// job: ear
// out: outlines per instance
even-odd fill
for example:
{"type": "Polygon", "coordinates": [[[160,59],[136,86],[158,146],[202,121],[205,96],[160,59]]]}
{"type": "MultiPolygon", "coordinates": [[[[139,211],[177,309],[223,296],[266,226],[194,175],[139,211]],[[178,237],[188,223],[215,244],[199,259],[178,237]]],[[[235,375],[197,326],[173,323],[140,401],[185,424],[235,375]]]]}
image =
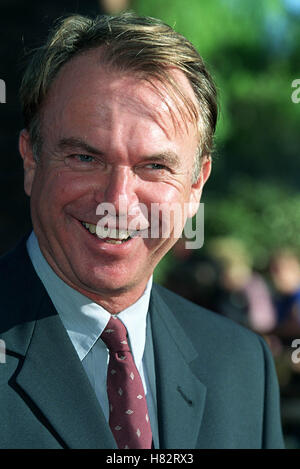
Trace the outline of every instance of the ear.
{"type": "Polygon", "coordinates": [[[211,156],[204,156],[201,167],[198,179],[192,186],[191,191],[188,210],[187,214],[188,218],[192,218],[196,214],[198,210],[203,188],[210,175],[211,171],[211,156]]]}
{"type": "Polygon", "coordinates": [[[25,128],[20,132],[19,139],[19,149],[21,156],[23,160],[24,174],[24,188],[25,192],[29,197],[31,194],[31,192],[37,164],[34,158],[30,137],[28,132],[25,128]]]}

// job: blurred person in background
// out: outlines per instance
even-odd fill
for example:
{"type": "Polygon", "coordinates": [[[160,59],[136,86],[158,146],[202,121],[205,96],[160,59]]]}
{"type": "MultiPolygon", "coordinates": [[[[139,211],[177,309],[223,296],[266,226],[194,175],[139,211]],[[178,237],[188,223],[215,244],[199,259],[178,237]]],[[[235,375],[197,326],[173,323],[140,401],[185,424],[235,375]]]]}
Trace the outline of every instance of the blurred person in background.
{"type": "Polygon", "coordinates": [[[244,325],[261,334],[266,334],[272,331],[276,323],[276,314],[273,305],[270,291],[262,275],[257,272],[253,271],[250,255],[242,241],[234,238],[226,237],[224,238],[219,238],[209,241],[207,250],[211,257],[219,266],[218,291],[217,297],[215,303],[215,309],[222,314],[244,325]]]}
{"type": "Polygon", "coordinates": [[[290,249],[281,249],[274,253],[270,261],[270,273],[275,289],[275,297],[274,301],[276,309],[277,317],[276,333],[286,345],[290,345],[293,338],[300,336],[300,263],[298,255],[290,249]]]}
{"type": "Polygon", "coordinates": [[[205,253],[195,252],[184,249],[182,240],[178,241],[172,250],[175,262],[167,277],[166,284],[170,289],[180,294],[186,298],[204,307],[208,308],[233,320],[261,334],[266,335],[272,331],[276,324],[276,312],[272,302],[271,292],[263,276],[253,270],[250,256],[242,241],[231,237],[224,237],[210,240],[205,244],[205,253]]]}
{"type": "Polygon", "coordinates": [[[300,402],[299,398],[300,394],[300,363],[296,360],[292,359],[292,355],[295,350],[292,346],[293,341],[300,338],[300,265],[299,256],[295,250],[286,247],[279,249],[273,253],[270,260],[269,271],[274,287],[274,303],[276,310],[277,317],[276,326],[273,331],[271,338],[277,338],[277,348],[273,347],[275,343],[274,339],[272,346],[277,372],[281,390],[282,402],[282,415],[284,423],[285,433],[291,441],[290,447],[299,447],[300,441],[300,418],[299,414],[300,402]]]}

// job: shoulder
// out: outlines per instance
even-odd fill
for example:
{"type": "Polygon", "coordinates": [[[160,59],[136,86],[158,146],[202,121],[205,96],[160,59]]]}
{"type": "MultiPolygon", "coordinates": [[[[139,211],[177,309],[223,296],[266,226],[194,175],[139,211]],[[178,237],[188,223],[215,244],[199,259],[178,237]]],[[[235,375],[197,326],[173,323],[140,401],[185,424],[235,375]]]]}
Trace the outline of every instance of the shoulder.
{"type": "Polygon", "coordinates": [[[8,251],[0,256],[0,274],[1,278],[5,278],[9,274],[15,273],[15,275],[19,275],[19,271],[22,267],[26,268],[29,261],[29,257],[27,252],[26,243],[28,236],[29,235],[25,235],[18,243],[18,244],[8,251]]]}
{"type": "Polygon", "coordinates": [[[26,237],[20,241],[18,245],[11,250],[0,257],[0,288],[3,296],[18,296],[18,291],[23,290],[23,286],[28,284],[29,277],[35,274],[26,248],[26,237]]]}
{"type": "Polygon", "coordinates": [[[234,354],[238,357],[249,357],[262,359],[265,353],[269,356],[268,347],[262,337],[249,329],[222,315],[206,309],[182,297],[159,285],[155,284],[154,288],[156,293],[168,306],[176,320],[184,330],[196,349],[203,348],[202,346],[205,341],[206,350],[216,353],[217,349],[224,357],[231,356],[234,354]]]}
{"type": "Polygon", "coordinates": [[[33,319],[32,315],[32,311],[37,309],[37,305],[40,304],[44,296],[44,292],[42,284],[36,274],[28,254],[26,247],[26,241],[27,237],[24,237],[16,247],[7,253],[0,257],[0,292],[1,296],[0,311],[0,333],[12,329],[18,324],[24,323],[33,319]]]}

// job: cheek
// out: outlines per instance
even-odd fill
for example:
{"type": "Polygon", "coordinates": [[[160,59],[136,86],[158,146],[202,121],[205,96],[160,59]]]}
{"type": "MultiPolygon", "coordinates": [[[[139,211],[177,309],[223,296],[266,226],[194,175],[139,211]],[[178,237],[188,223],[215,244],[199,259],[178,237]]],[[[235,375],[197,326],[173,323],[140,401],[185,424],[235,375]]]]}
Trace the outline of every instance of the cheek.
{"type": "Polygon", "coordinates": [[[151,228],[151,242],[162,243],[160,242],[167,243],[172,242],[171,239],[180,237],[187,217],[185,204],[187,195],[185,194],[184,190],[180,191],[171,185],[161,184],[160,187],[152,188],[150,192],[147,192],[148,198],[147,208],[148,210],[148,215],[151,228]]]}
{"type": "Polygon", "coordinates": [[[176,185],[172,183],[161,182],[156,184],[150,183],[143,183],[141,194],[141,198],[147,199],[150,202],[162,204],[160,203],[180,203],[185,200],[184,188],[180,185],[176,185]]]}
{"type": "MultiPolygon", "coordinates": [[[[39,173],[35,179],[32,190],[31,204],[35,207],[39,207],[40,210],[47,211],[48,213],[59,212],[66,205],[74,200],[77,200],[84,192],[86,185],[79,177],[75,178],[66,172],[58,171],[44,171],[39,173]]],[[[45,217],[45,213],[40,215],[45,217]]]]}
{"type": "Polygon", "coordinates": [[[168,231],[167,225],[169,224],[171,230],[176,225],[178,233],[184,225],[187,215],[189,204],[188,205],[190,192],[183,187],[179,187],[165,184],[155,190],[152,190],[153,195],[151,201],[153,204],[154,212],[155,214],[159,206],[161,215],[159,223],[165,226],[168,231]]]}
{"type": "Polygon", "coordinates": [[[70,171],[69,169],[65,171],[58,171],[51,175],[51,178],[53,182],[54,191],[67,197],[69,193],[71,197],[74,195],[84,193],[88,191],[91,192],[93,191],[95,184],[92,176],[84,173],[83,174],[70,171]]]}
{"type": "Polygon", "coordinates": [[[172,204],[178,205],[182,205],[186,201],[188,201],[189,197],[188,191],[182,186],[163,182],[165,183],[150,184],[152,183],[144,183],[138,195],[140,200],[150,206],[153,204],[173,205],[172,204]]]}

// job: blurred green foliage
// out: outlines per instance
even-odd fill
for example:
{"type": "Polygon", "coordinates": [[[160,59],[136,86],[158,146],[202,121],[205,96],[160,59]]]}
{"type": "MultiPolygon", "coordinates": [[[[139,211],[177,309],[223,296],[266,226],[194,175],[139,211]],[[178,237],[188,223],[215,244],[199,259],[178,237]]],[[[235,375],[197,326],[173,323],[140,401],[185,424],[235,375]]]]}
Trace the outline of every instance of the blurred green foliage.
{"type": "Polygon", "coordinates": [[[292,247],[300,254],[300,194],[289,191],[273,184],[268,184],[260,182],[254,183],[249,179],[236,182],[227,197],[212,196],[209,203],[205,205],[205,235],[206,239],[222,236],[227,236],[240,239],[244,242],[254,266],[258,270],[263,270],[267,267],[269,258],[275,251],[284,247],[292,247]]]}
{"type": "MultiPolygon", "coordinates": [[[[137,0],[132,4],[138,13],[159,18],[187,37],[197,48],[207,64],[217,84],[219,95],[220,117],[216,135],[216,151],[212,175],[204,191],[205,213],[205,233],[206,239],[216,235],[233,235],[245,241],[252,253],[256,268],[264,265],[269,255],[275,248],[285,245],[300,249],[300,178],[299,137],[300,105],[292,102],[292,81],[300,77],[300,0],[187,0],[137,0]]],[[[162,269],[166,271],[165,263],[162,269]]]]}

